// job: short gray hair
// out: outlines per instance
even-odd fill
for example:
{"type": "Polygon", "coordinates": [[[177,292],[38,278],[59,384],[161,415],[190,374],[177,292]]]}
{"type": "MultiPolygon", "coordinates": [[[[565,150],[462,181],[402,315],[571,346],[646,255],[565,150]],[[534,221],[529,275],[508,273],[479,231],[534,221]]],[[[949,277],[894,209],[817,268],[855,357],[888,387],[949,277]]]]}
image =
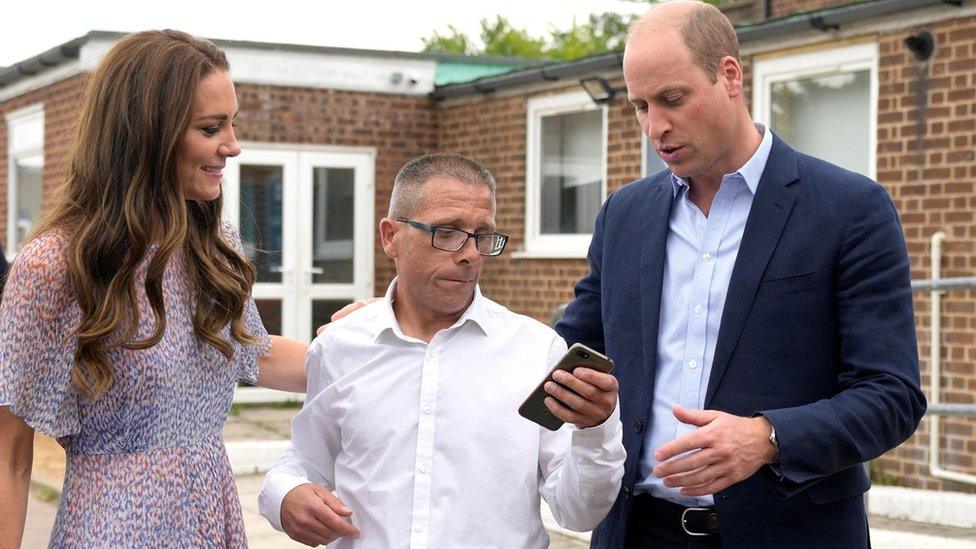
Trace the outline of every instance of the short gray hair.
{"type": "Polygon", "coordinates": [[[410,216],[423,205],[425,198],[424,186],[430,179],[438,176],[458,180],[466,183],[485,185],[491,194],[494,207],[495,199],[496,182],[488,168],[470,157],[456,153],[436,153],[424,155],[413,159],[404,165],[396,176],[390,202],[388,217],[392,219],[410,216]]]}

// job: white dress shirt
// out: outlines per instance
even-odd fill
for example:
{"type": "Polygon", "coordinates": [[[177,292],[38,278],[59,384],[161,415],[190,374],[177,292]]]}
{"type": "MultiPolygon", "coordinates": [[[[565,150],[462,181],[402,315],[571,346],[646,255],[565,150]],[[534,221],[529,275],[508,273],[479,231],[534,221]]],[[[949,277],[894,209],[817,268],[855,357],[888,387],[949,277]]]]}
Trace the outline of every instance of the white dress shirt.
{"type": "Polygon", "coordinates": [[[756,151],[740,169],[724,176],[707,218],[688,196],[688,183],[672,174],[674,197],[669,224],[661,304],[657,362],[651,428],[647,430],[639,465],[640,481],[635,490],[687,506],[713,505],[713,496],[692,497],[681,495],[678,488],[668,488],[652,472],[657,463],[652,454],[658,447],[697,428],[678,422],[671,411],[677,403],[687,409],[703,409],[716,344],[731,276],[753,200],[772,146],[772,133],[760,124],[755,125],[763,137],[756,151]]]}
{"type": "Polygon", "coordinates": [[[330,487],[353,512],[351,520],[363,535],[358,540],[339,538],[332,547],[411,548],[547,548],[548,538],[540,516],[540,495],[548,502],[559,525],[579,532],[594,528],[609,511],[620,489],[625,457],[618,409],[601,425],[584,430],[568,424],[553,433],[521,417],[516,410],[566,350],[565,342],[544,324],[513,312],[483,297],[478,288],[472,304],[452,327],[437,332],[429,343],[402,334],[391,306],[395,280],[384,298],[333,324],[314,341],[307,357],[308,395],[305,405],[292,421],[292,444],[268,473],[259,498],[260,512],[280,531],[280,505],[287,492],[308,481],[330,487]]]}

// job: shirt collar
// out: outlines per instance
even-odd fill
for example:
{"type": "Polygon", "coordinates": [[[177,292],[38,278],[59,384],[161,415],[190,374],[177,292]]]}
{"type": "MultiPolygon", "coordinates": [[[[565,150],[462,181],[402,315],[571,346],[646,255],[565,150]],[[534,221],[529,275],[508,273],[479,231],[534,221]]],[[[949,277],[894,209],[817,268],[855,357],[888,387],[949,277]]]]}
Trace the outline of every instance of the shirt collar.
{"type": "MultiPolygon", "coordinates": [[[[762,135],[762,139],[758,148],[746,163],[735,172],[727,175],[737,174],[742,177],[750,191],[754,195],[756,191],[770,153],[772,144],[772,132],[767,129],[763,124],[757,122],[753,124],[762,135]]],[[[671,181],[673,188],[673,196],[677,197],[681,190],[688,187],[687,181],[671,173],[671,181]]]]}
{"type": "MultiPolygon", "coordinates": [[[[405,335],[400,328],[395,316],[393,305],[397,280],[395,277],[387,289],[383,302],[382,313],[376,317],[373,339],[375,343],[383,334],[389,331],[399,338],[405,340],[413,340],[414,338],[405,335]]],[[[469,323],[477,326],[484,335],[490,336],[489,318],[487,308],[487,302],[480,290],[480,285],[476,285],[472,302],[460,317],[448,330],[454,330],[469,323]]]]}

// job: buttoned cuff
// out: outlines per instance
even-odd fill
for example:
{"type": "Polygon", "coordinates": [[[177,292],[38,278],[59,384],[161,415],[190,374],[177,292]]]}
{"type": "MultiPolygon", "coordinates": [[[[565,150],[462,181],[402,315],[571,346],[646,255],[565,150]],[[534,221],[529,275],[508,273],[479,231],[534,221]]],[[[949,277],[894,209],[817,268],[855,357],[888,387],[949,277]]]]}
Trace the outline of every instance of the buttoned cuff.
{"type": "Polygon", "coordinates": [[[601,445],[609,440],[621,429],[619,405],[619,397],[614,409],[608,418],[598,425],[586,428],[573,427],[573,444],[577,443],[585,445],[601,445]]]}
{"type": "Polygon", "coordinates": [[[288,473],[271,471],[266,477],[259,496],[259,511],[277,531],[283,531],[280,513],[282,501],[289,492],[300,485],[311,483],[306,477],[288,473]]]}

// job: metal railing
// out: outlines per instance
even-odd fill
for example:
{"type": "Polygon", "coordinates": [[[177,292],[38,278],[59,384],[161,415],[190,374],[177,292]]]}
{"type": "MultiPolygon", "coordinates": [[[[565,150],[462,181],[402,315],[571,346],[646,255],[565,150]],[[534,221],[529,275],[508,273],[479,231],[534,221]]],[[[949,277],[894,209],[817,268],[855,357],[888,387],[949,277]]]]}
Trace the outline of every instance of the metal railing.
{"type": "Polygon", "coordinates": [[[912,286],[915,291],[925,291],[930,293],[930,363],[930,390],[927,413],[930,417],[929,450],[929,458],[930,474],[937,478],[976,485],[976,475],[964,473],[943,468],[940,462],[940,429],[942,416],[976,417],[976,405],[941,403],[942,336],[941,338],[942,297],[947,290],[957,290],[976,289],[976,278],[970,277],[945,279],[941,278],[942,245],[946,237],[945,233],[940,231],[932,235],[930,251],[931,278],[927,280],[913,281],[912,286]]]}
{"type": "MultiPolygon", "coordinates": [[[[926,414],[931,420],[929,451],[929,462],[931,475],[942,479],[971,484],[976,484],[976,475],[968,474],[946,469],[941,466],[939,452],[941,446],[939,442],[941,417],[946,416],[971,418],[976,419],[976,404],[953,404],[941,402],[941,379],[942,361],[941,350],[942,346],[941,335],[942,297],[947,291],[976,289],[976,277],[941,278],[942,245],[946,233],[938,232],[931,237],[931,278],[926,280],[912,280],[911,285],[914,292],[930,292],[930,313],[931,317],[930,336],[930,377],[931,381],[926,414]]],[[[563,315],[568,303],[563,303],[552,310],[550,322],[553,327],[563,315]]]]}

